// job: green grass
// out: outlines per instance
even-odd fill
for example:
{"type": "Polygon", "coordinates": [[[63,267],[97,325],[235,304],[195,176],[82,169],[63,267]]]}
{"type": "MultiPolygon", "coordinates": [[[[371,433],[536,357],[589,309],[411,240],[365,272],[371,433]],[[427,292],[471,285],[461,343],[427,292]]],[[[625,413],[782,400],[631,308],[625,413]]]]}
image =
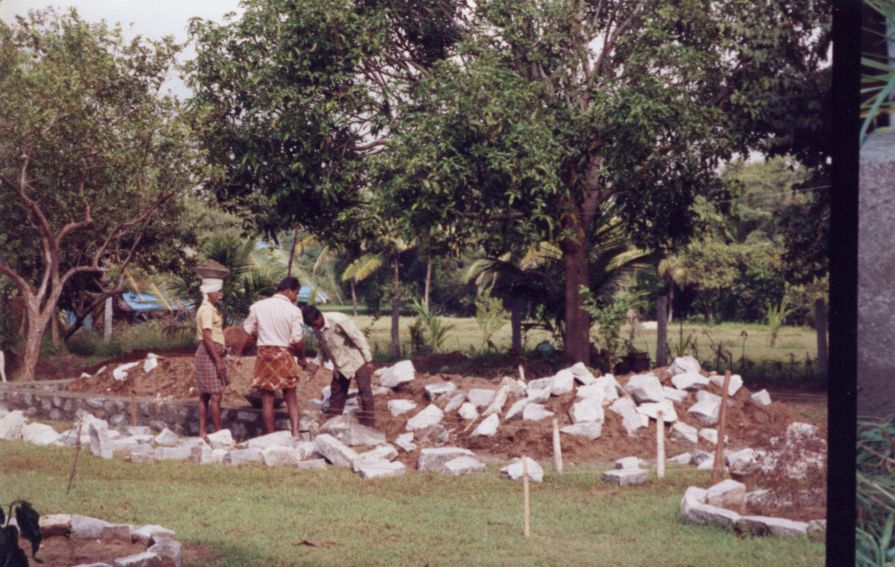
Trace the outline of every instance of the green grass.
{"type": "Polygon", "coordinates": [[[895,449],[891,440],[895,434],[895,416],[887,419],[859,418],[857,426],[857,467],[856,465],[858,519],[856,528],[856,565],[863,567],[887,566],[895,555],[895,500],[895,477],[892,472],[895,461],[895,449]]]}
{"type": "Polygon", "coordinates": [[[68,350],[74,354],[102,359],[116,356],[139,350],[173,350],[194,344],[195,339],[194,322],[186,322],[175,325],[169,322],[153,320],[132,325],[120,323],[114,327],[111,340],[107,342],[99,335],[90,330],[83,330],[72,337],[68,344],[68,350]]]}
{"type": "Polygon", "coordinates": [[[67,497],[65,487],[73,451],[61,448],[38,448],[18,442],[0,442],[0,503],[21,497],[30,500],[41,514],[77,513],[125,523],[156,523],[175,529],[181,542],[206,544],[221,553],[214,566],[274,565],[640,565],[787,566],[822,565],[824,546],[804,539],[742,538],[723,530],[680,524],[675,517],[684,488],[690,484],[708,485],[708,473],[673,466],[663,482],[620,489],[600,481],[598,469],[574,469],[562,475],[547,473],[544,484],[531,484],[531,539],[522,536],[522,484],[499,478],[493,466],[486,475],[456,478],[410,471],[403,477],[366,482],[346,471],[296,471],[169,462],[140,467],[120,460],[104,461],[88,454],[82,455],[74,487],[67,497]],[[329,548],[298,545],[302,540],[334,543],[329,548]]]}

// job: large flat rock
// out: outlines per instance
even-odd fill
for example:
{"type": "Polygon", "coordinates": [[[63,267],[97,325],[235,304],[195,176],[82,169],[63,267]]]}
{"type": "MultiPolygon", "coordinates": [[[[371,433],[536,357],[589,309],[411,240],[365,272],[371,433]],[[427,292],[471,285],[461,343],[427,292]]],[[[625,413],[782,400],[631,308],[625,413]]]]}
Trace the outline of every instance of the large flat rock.
{"type": "Polygon", "coordinates": [[[474,457],[474,453],[468,449],[455,447],[439,447],[437,448],[425,448],[420,451],[418,463],[418,469],[421,471],[438,471],[442,468],[444,464],[453,459],[464,456],[474,457]]]}
{"type": "Polygon", "coordinates": [[[406,431],[415,431],[425,429],[431,426],[441,423],[445,413],[437,406],[433,404],[429,404],[426,408],[416,414],[406,423],[406,431]]]}
{"type": "Polygon", "coordinates": [[[320,434],[315,439],[315,451],[326,459],[327,461],[336,466],[350,468],[353,461],[359,457],[358,453],[329,434],[320,434]]]}
{"type": "Polygon", "coordinates": [[[602,480],[611,483],[621,485],[621,486],[642,484],[648,481],[649,474],[648,470],[630,469],[615,469],[605,471],[601,476],[602,480]]]}

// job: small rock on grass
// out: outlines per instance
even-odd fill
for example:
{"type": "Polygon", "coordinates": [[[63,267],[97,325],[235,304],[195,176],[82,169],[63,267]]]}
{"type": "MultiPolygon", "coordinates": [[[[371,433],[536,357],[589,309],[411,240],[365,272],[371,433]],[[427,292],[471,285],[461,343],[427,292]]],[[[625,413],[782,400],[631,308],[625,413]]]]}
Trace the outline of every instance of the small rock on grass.
{"type": "Polygon", "coordinates": [[[440,470],[443,473],[452,476],[457,476],[475,473],[481,473],[486,471],[486,466],[476,458],[469,456],[460,456],[444,463],[440,470]]]}
{"type": "Polygon", "coordinates": [[[635,469],[614,469],[606,471],[602,474],[602,479],[607,482],[617,484],[621,486],[643,484],[648,480],[649,473],[647,470],[635,469]]]}
{"type": "MultiPolygon", "coordinates": [[[[515,458],[506,466],[501,469],[501,473],[505,476],[513,480],[522,480],[523,476],[523,462],[522,458],[515,458]]],[[[539,463],[528,457],[524,457],[527,468],[527,472],[529,479],[535,482],[543,482],[544,470],[539,463]]]]}

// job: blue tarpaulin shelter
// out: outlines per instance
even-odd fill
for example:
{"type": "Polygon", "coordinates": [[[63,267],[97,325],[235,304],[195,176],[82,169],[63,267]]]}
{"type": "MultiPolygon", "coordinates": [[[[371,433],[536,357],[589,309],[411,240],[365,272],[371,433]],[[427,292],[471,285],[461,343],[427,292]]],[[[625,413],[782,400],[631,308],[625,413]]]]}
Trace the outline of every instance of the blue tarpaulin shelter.
{"type": "Polygon", "coordinates": [[[298,302],[310,303],[313,295],[315,303],[329,303],[329,297],[323,290],[309,284],[304,284],[301,288],[298,297],[298,302]]]}
{"type": "MultiPolygon", "coordinates": [[[[145,293],[139,293],[132,291],[127,291],[122,294],[122,298],[130,308],[139,313],[143,312],[158,311],[166,311],[170,310],[167,305],[154,295],[145,293]]],[[[173,299],[168,302],[176,309],[188,309],[192,306],[192,302],[188,302],[178,299],[173,299]]]]}

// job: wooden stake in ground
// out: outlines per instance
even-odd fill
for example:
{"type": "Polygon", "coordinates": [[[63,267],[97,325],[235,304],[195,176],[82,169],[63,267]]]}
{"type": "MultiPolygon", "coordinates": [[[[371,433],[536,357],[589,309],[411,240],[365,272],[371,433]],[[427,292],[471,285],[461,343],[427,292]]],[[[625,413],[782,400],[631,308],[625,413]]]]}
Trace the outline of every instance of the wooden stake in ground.
{"type": "Polygon", "coordinates": [[[524,516],[524,537],[526,538],[530,537],[530,507],[529,486],[529,482],[527,460],[527,456],[523,455],[522,459],[523,473],[524,516]]]}
{"type": "Polygon", "coordinates": [[[76,466],[78,461],[79,454],[81,449],[81,434],[83,423],[83,418],[79,423],[77,433],[77,438],[75,450],[75,454],[69,477],[67,486],[66,491],[66,495],[68,495],[70,491],[72,485],[76,470],[76,466]]]}
{"type": "Polygon", "coordinates": [[[663,413],[660,408],[657,412],[657,478],[663,478],[665,473],[665,442],[664,419],[663,413]]]}
{"type": "Polygon", "coordinates": [[[728,391],[731,374],[729,369],[725,374],[722,390],[721,402],[719,420],[718,437],[711,479],[713,486],[718,480],[719,474],[723,466],[723,450],[726,427],[726,413],[728,397],[728,391]]]}
{"type": "Polygon", "coordinates": [[[524,383],[525,383],[525,373],[523,365],[520,362],[518,366],[519,379],[524,383]]]}
{"type": "Polygon", "coordinates": [[[557,473],[562,473],[563,469],[563,464],[561,443],[559,427],[557,418],[553,418],[553,447],[554,467],[557,473]]]}

